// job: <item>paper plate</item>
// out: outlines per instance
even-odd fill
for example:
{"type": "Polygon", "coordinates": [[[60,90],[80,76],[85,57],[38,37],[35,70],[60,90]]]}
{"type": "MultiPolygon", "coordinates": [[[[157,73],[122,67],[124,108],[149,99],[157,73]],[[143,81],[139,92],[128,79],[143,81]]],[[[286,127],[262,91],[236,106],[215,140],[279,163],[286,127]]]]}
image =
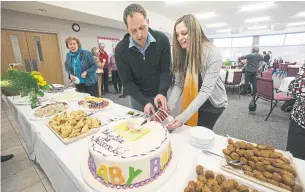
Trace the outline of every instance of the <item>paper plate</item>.
{"type": "Polygon", "coordinates": [[[193,142],[195,141],[189,140],[189,143],[193,146],[200,149],[207,149],[212,148],[214,143],[213,142],[209,144],[200,144],[193,142]]]}
{"type": "Polygon", "coordinates": [[[80,81],[78,77],[73,77],[76,79],[72,82],[75,84],[79,84],[80,82],[80,81]]]}
{"type": "Polygon", "coordinates": [[[190,129],[190,133],[192,138],[195,138],[199,140],[213,140],[215,137],[215,133],[211,130],[207,128],[198,126],[196,127],[192,127],[194,128],[190,129]]]}

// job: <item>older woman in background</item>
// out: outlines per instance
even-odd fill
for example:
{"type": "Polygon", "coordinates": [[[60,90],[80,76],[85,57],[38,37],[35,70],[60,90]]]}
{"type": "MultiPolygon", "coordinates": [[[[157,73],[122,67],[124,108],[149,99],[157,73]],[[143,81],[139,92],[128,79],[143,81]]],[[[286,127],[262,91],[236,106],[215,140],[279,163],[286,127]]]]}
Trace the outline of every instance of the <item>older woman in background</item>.
{"type": "Polygon", "coordinates": [[[98,67],[96,71],[98,78],[98,94],[100,98],[103,95],[102,90],[103,74],[103,68],[105,64],[105,61],[101,62],[99,56],[100,53],[98,48],[97,47],[93,47],[91,50],[93,56],[98,66],[98,67]]]}
{"type": "Polygon", "coordinates": [[[69,51],[66,55],[65,67],[69,75],[69,79],[73,82],[75,83],[76,88],[78,92],[88,93],[92,96],[98,96],[97,85],[97,74],[96,76],[97,65],[95,60],[90,52],[81,48],[81,44],[78,38],[74,37],[69,37],[65,39],[66,46],[69,50],[69,51]]]}

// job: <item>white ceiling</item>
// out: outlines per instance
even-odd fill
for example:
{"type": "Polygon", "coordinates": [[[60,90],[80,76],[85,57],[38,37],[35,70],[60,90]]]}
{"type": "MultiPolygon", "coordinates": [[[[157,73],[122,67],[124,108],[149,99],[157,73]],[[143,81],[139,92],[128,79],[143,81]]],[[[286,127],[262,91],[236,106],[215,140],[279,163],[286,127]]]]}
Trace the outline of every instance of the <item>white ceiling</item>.
{"type": "Polygon", "coordinates": [[[275,4],[272,8],[259,11],[249,12],[239,12],[239,8],[244,5],[262,3],[258,1],[254,2],[248,1],[192,1],[182,2],[175,4],[167,4],[162,1],[134,1],[135,3],[139,3],[147,9],[176,21],[180,17],[186,14],[194,14],[210,12],[216,12],[219,16],[209,19],[201,20],[201,24],[206,34],[216,34],[216,29],[211,29],[206,27],[206,24],[214,23],[219,22],[224,22],[228,24],[227,26],[218,28],[217,29],[234,28],[238,29],[239,28],[246,28],[254,24],[245,24],[245,19],[249,18],[266,16],[270,16],[272,18],[268,21],[264,22],[260,22],[256,25],[260,25],[267,24],[270,28],[271,24],[275,24],[275,30],[277,29],[284,28],[288,22],[305,21],[305,17],[297,18],[291,17],[301,11],[305,11],[305,2],[295,1],[287,1],[275,2],[275,4]]]}
{"type": "MultiPolygon", "coordinates": [[[[238,10],[240,6],[249,4],[258,3],[259,2],[233,1],[191,1],[170,5],[162,1],[130,1],[130,3],[138,3],[144,6],[144,8],[170,19],[174,22],[183,15],[188,14],[193,14],[209,12],[216,12],[219,16],[210,19],[202,20],[201,21],[204,31],[207,35],[215,35],[217,29],[211,29],[206,27],[206,24],[209,24],[219,22],[224,22],[228,24],[227,26],[218,28],[219,29],[233,28],[237,31],[241,28],[246,28],[249,26],[253,26],[253,24],[245,24],[245,19],[249,18],[266,16],[270,16],[271,20],[269,21],[258,23],[258,25],[267,24],[268,26],[275,25],[275,30],[283,30],[288,22],[305,21],[305,17],[301,18],[294,18],[292,16],[301,11],[305,11],[305,2],[286,2],[288,1],[275,2],[276,6],[272,8],[264,10],[252,12],[239,12],[238,10]]],[[[105,18],[95,15],[81,12],[56,6],[41,2],[33,1],[20,2],[16,1],[1,1],[1,8],[34,14],[81,22],[125,30],[124,23],[121,21],[105,18]],[[41,8],[47,9],[43,12],[37,10],[41,8]]],[[[172,35],[167,33],[168,37],[172,35]]]]}
{"type": "Polygon", "coordinates": [[[91,24],[114,28],[125,30],[126,28],[123,22],[111,19],[100,17],[95,15],[64,8],[56,6],[55,6],[45,3],[34,1],[19,2],[17,1],[2,1],[1,4],[1,8],[27,13],[39,15],[51,17],[68,20],[81,22],[91,24]],[[43,9],[46,11],[39,11],[39,9],[43,9]]]}

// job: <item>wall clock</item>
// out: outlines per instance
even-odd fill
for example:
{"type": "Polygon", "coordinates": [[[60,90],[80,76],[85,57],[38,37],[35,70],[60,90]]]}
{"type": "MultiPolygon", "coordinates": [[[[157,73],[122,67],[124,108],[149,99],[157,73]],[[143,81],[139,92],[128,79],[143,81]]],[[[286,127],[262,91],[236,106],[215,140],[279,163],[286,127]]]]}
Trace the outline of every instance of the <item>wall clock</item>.
{"type": "Polygon", "coordinates": [[[73,31],[78,32],[80,31],[80,25],[76,23],[73,23],[72,26],[73,31]]]}

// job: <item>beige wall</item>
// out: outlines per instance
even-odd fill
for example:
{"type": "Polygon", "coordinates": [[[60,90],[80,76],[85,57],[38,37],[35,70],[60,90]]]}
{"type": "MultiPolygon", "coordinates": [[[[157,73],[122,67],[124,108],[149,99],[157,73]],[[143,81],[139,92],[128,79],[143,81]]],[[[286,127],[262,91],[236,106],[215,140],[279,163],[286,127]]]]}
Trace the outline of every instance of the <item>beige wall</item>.
{"type": "Polygon", "coordinates": [[[127,31],[93,25],[82,23],[78,23],[81,28],[80,32],[74,32],[71,27],[74,22],[66,20],[40,16],[36,15],[18,12],[13,11],[4,9],[1,9],[1,28],[19,29],[28,30],[33,30],[43,32],[53,32],[58,33],[59,38],[60,52],[65,84],[68,84],[67,74],[64,68],[64,61],[67,50],[65,43],[65,38],[68,36],[75,36],[79,38],[81,42],[84,49],[91,50],[92,46],[97,46],[97,36],[104,36],[111,37],[122,38],[127,31]]]}

